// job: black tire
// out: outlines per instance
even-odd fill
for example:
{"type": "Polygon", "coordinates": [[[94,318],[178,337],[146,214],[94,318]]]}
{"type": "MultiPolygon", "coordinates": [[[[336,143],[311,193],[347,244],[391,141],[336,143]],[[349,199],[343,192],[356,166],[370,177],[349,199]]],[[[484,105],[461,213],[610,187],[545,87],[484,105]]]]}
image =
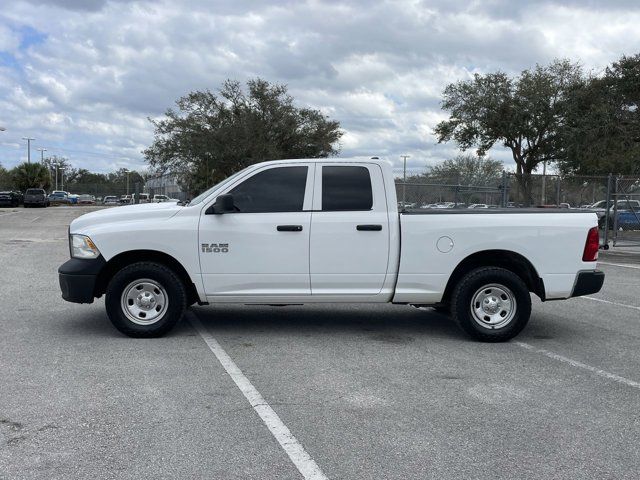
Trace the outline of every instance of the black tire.
{"type": "MultiPolygon", "coordinates": [[[[182,317],[187,305],[187,296],[185,286],[179,277],[169,268],[162,264],[153,262],[138,262],[123,268],[115,274],[107,286],[105,303],[108,316],[115,327],[121,332],[128,336],[138,338],[149,338],[162,336],[169,332],[182,317]],[[123,296],[125,290],[135,293],[130,286],[139,280],[150,280],[163,289],[161,296],[164,310],[153,323],[141,324],[134,322],[125,311],[123,296]]],[[[145,318],[138,318],[137,321],[144,322],[145,318]]],[[[155,314],[151,309],[145,311],[155,314]]],[[[157,306],[161,306],[159,299],[157,306]]]]}
{"type": "Polygon", "coordinates": [[[504,342],[514,337],[523,330],[529,320],[531,312],[531,299],[529,291],[523,280],[516,274],[506,269],[494,267],[481,267],[470,272],[463,277],[453,291],[451,303],[452,316],[461,329],[473,338],[484,342],[504,342]],[[488,313],[484,311],[483,301],[478,301],[483,298],[488,303],[487,308],[488,313]],[[474,296],[477,301],[473,304],[474,296]]]}

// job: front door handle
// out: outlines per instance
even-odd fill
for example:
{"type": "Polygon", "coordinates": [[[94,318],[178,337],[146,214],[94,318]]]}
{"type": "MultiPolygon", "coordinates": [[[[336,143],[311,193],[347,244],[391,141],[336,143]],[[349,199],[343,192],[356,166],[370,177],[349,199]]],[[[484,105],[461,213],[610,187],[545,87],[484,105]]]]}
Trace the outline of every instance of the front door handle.
{"type": "Polygon", "coordinates": [[[358,231],[381,231],[382,229],[382,225],[378,224],[366,224],[364,225],[357,225],[357,227],[356,227],[358,231]]]}
{"type": "Polygon", "coordinates": [[[302,225],[278,225],[277,227],[277,231],[278,231],[301,232],[303,229],[302,225]]]}

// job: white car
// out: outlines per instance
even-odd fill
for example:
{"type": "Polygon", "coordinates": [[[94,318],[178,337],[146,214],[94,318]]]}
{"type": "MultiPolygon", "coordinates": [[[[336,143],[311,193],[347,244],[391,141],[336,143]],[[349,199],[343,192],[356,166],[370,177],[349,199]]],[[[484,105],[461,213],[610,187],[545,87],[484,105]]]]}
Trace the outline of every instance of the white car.
{"type": "Polygon", "coordinates": [[[103,200],[103,205],[118,205],[119,203],[118,197],[116,196],[105,196],[103,200]]]}
{"type": "Polygon", "coordinates": [[[173,198],[171,198],[166,195],[158,194],[159,195],[154,195],[151,201],[155,203],[168,202],[177,202],[180,200],[173,198]]]}
{"type": "Polygon", "coordinates": [[[595,293],[603,284],[604,274],[596,269],[599,241],[596,214],[577,210],[555,211],[520,211],[516,209],[416,209],[402,214],[398,211],[392,166],[382,160],[306,159],[259,163],[240,171],[185,204],[153,203],[96,211],[77,218],[70,225],[70,250],[72,258],[58,269],[63,299],[84,304],[106,294],[106,310],[114,326],[131,337],[156,337],[170,331],[190,304],[392,303],[449,308],[453,319],[471,336],[484,341],[505,341],[517,335],[528,322],[531,310],[530,291],[545,301],[595,293]]]}

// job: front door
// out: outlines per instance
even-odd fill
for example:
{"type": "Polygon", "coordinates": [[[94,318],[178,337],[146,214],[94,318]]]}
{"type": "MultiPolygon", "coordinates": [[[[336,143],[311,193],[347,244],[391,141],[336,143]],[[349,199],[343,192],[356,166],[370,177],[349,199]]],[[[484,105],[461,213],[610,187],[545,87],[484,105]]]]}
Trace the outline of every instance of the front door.
{"type": "Polygon", "coordinates": [[[199,230],[200,262],[206,296],[297,296],[310,294],[309,259],[309,241],[311,217],[310,208],[312,199],[314,166],[309,164],[287,164],[266,167],[250,174],[221,193],[229,193],[233,195],[236,212],[220,214],[202,214],[199,230]]]}
{"type": "Polygon", "coordinates": [[[314,211],[312,215],[310,257],[311,286],[313,295],[376,295],[382,290],[388,267],[390,238],[388,212],[381,169],[378,165],[318,164],[316,172],[314,211]]]}

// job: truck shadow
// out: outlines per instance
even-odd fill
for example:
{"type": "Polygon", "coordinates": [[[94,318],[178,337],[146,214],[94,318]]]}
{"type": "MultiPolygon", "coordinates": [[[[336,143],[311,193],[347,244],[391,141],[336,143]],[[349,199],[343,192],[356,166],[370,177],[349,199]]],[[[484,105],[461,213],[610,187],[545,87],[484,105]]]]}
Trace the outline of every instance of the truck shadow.
{"type": "Polygon", "coordinates": [[[456,338],[466,338],[450,318],[429,309],[419,310],[409,306],[375,305],[366,304],[360,305],[343,305],[345,306],[328,305],[323,307],[318,305],[277,307],[273,306],[239,306],[192,307],[192,311],[201,322],[213,333],[246,334],[250,333],[261,334],[269,333],[298,336],[341,334],[368,334],[373,339],[388,343],[409,343],[414,339],[413,335],[456,338]]]}
{"type": "MultiPolygon", "coordinates": [[[[288,307],[238,305],[216,306],[194,306],[190,310],[211,333],[250,335],[283,335],[304,337],[339,334],[365,335],[373,340],[391,344],[408,344],[418,337],[449,338],[457,341],[464,340],[475,342],[460,331],[451,319],[430,309],[416,309],[408,306],[392,305],[377,306],[364,304],[360,305],[341,305],[286,306],[288,307]]],[[[50,326],[61,333],[79,337],[94,336],[108,338],[128,338],[113,327],[103,308],[65,316],[63,320],[50,326]]],[[[518,338],[523,341],[580,338],[584,333],[576,327],[539,314],[533,316],[529,324],[518,338]]],[[[197,336],[189,323],[187,314],[166,337],[197,336]]]]}

